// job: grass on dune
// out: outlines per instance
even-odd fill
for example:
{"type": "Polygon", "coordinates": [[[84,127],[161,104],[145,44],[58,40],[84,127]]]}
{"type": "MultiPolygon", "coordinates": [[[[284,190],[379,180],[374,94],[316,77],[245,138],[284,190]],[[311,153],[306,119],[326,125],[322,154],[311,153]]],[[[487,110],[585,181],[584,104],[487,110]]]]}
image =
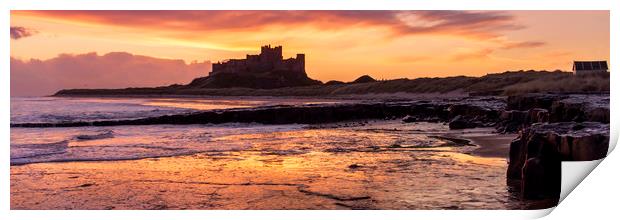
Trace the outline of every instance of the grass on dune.
{"type": "Polygon", "coordinates": [[[537,92],[560,92],[564,93],[603,92],[609,92],[610,86],[609,73],[577,76],[569,72],[555,71],[518,71],[490,74],[480,77],[472,77],[464,76],[408,79],[400,79],[361,83],[328,84],[270,89],[231,88],[196,88],[189,85],[175,85],[163,87],[149,88],[103,89],[84,89],[60,90],[56,95],[72,95],[76,96],[87,95],[93,96],[106,95],[117,96],[130,95],[192,95],[215,96],[324,96],[370,94],[410,93],[415,94],[437,93],[442,94],[454,92],[473,94],[510,95],[537,92]]]}

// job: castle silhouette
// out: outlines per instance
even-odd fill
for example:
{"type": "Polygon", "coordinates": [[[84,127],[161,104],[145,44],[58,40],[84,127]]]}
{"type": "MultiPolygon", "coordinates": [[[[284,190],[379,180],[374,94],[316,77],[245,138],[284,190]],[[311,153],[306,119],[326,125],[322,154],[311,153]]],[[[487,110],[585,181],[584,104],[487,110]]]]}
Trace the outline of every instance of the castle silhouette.
{"type": "Polygon", "coordinates": [[[245,88],[268,89],[287,87],[318,85],[322,85],[321,81],[315,80],[308,77],[305,70],[305,54],[297,54],[295,58],[283,59],[282,52],[282,46],[271,47],[271,45],[261,46],[261,52],[257,55],[246,55],[246,59],[232,59],[212,64],[212,70],[207,76],[194,79],[187,86],[193,88],[245,88]]]}
{"type": "Polygon", "coordinates": [[[246,59],[233,59],[223,62],[214,63],[212,66],[212,72],[208,73],[210,77],[216,74],[227,73],[260,73],[276,71],[282,71],[300,73],[305,73],[305,54],[297,54],[295,58],[283,59],[282,52],[282,46],[276,46],[272,48],[271,45],[261,46],[261,53],[258,55],[246,55],[246,59]]]}

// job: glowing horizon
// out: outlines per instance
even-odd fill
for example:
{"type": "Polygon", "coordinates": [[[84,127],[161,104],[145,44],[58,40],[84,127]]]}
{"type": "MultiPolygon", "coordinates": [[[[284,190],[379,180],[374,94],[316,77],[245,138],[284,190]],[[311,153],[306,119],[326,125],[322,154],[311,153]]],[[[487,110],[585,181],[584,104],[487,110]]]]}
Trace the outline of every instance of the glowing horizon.
{"type": "MultiPolygon", "coordinates": [[[[331,80],[350,81],[366,73],[378,79],[437,77],[461,75],[476,76],[510,70],[570,70],[572,60],[609,60],[609,11],[11,11],[11,20],[11,58],[24,61],[34,59],[46,60],[56,58],[61,54],[72,54],[77,56],[94,52],[101,56],[111,52],[123,52],[155,58],[182,60],[187,64],[206,61],[216,62],[233,58],[244,58],[246,54],[258,54],[261,45],[283,45],[284,57],[293,57],[297,53],[306,53],[306,71],[310,77],[325,82],[331,80]]],[[[163,82],[178,83],[173,72],[169,74],[169,82],[162,76],[163,82]]],[[[203,76],[207,74],[200,72],[193,76],[203,76]]]]}

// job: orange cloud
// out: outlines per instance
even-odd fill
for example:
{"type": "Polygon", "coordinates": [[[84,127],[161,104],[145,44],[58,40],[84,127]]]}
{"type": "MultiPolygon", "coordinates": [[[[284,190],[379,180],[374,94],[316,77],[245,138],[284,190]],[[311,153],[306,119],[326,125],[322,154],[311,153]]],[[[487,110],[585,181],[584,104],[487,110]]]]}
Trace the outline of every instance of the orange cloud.
{"type": "Polygon", "coordinates": [[[123,52],[114,52],[99,56],[95,53],[80,54],[76,55],[62,54],[57,57],[46,60],[33,59],[24,61],[12,57],[10,62],[11,82],[11,96],[20,96],[50,95],[61,89],[72,88],[113,88],[162,86],[173,83],[189,83],[193,78],[206,75],[211,69],[211,62],[192,63],[188,64],[181,60],[165,59],[130,54],[123,52]]]}
{"type": "Polygon", "coordinates": [[[533,41],[526,41],[524,42],[517,42],[505,43],[504,46],[501,47],[501,49],[508,49],[527,48],[532,48],[544,46],[546,44],[545,42],[533,41]]]}
{"type": "Polygon", "coordinates": [[[505,12],[491,11],[154,11],[150,10],[140,11],[46,11],[13,11],[12,14],[34,16],[76,22],[90,23],[137,28],[173,30],[179,32],[250,31],[260,30],[272,27],[307,26],[322,30],[336,30],[360,27],[379,27],[388,28],[393,33],[389,36],[398,36],[416,34],[441,34],[486,39],[498,37],[501,31],[522,29],[522,25],[517,24],[513,16],[505,12]]]}
{"type": "Polygon", "coordinates": [[[503,12],[489,11],[400,11],[398,16],[404,25],[399,26],[402,33],[408,34],[417,33],[429,33],[462,36],[471,37],[481,39],[489,39],[498,37],[501,31],[510,30],[516,30],[524,28],[524,26],[517,24],[513,16],[503,12]]]}

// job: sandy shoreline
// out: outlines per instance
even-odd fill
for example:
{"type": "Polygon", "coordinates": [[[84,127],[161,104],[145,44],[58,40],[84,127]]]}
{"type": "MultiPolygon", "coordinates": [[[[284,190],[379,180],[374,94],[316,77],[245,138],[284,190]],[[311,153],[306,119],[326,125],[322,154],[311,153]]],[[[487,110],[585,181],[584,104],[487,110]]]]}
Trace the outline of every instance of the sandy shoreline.
{"type": "Polygon", "coordinates": [[[468,137],[468,139],[472,140],[472,143],[477,145],[481,147],[471,152],[475,155],[486,157],[496,157],[507,158],[510,149],[510,145],[511,141],[515,139],[517,136],[516,134],[497,134],[499,135],[485,136],[476,136],[468,137]]]}
{"type": "Polygon", "coordinates": [[[495,132],[495,128],[476,128],[474,129],[452,130],[445,135],[448,137],[450,137],[462,139],[469,140],[471,144],[478,146],[479,147],[469,152],[473,155],[482,157],[501,158],[507,158],[509,153],[510,147],[510,143],[519,135],[515,134],[500,134],[495,132]]]}

